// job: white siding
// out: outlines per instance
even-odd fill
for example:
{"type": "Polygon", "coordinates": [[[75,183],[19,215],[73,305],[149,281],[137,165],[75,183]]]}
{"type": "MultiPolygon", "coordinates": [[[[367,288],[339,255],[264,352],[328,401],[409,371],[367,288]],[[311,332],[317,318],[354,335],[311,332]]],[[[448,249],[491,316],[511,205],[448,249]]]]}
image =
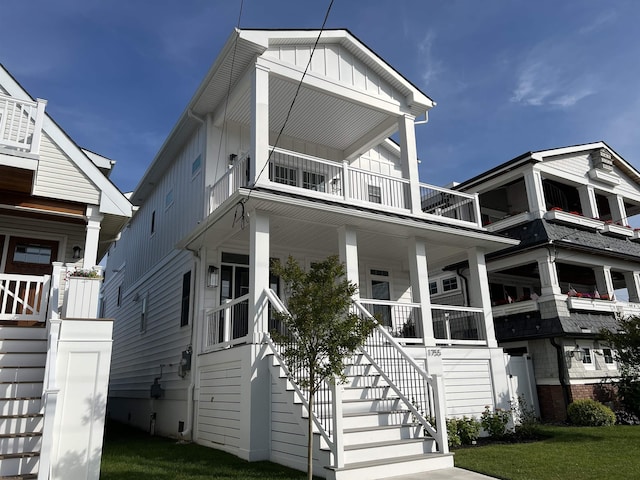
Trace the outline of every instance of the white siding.
{"type": "MultiPolygon", "coordinates": [[[[271,392],[271,459],[295,468],[305,467],[307,457],[307,440],[306,431],[301,425],[301,418],[293,413],[294,405],[292,406],[293,392],[284,390],[285,380],[272,377],[271,392]]],[[[297,410],[301,409],[299,404],[297,410]]],[[[307,422],[305,418],[303,424],[307,422]]]]}
{"type": "Polygon", "coordinates": [[[618,168],[614,167],[614,172],[622,182],[616,188],[617,192],[621,194],[626,197],[632,198],[636,200],[640,199],[640,186],[634,182],[628,177],[618,168]]]}
{"type": "Polygon", "coordinates": [[[382,174],[402,178],[401,164],[399,156],[389,150],[382,145],[378,145],[356,159],[352,164],[354,167],[382,174]]]}
{"type": "Polygon", "coordinates": [[[203,367],[199,372],[199,388],[197,421],[198,425],[197,432],[197,443],[223,445],[227,447],[238,448],[240,440],[240,405],[242,374],[241,361],[229,361],[211,366],[203,367]]]}
{"type": "MultiPolygon", "coordinates": [[[[356,58],[345,48],[337,44],[326,44],[317,46],[312,60],[309,72],[318,76],[323,76],[333,81],[337,81],[365,92],[388,99],[403,99],[402,95],[393,89],[390,84],[383,79],[360,60],[356,58]]],[[[300,70],[304,70],[308,63],[310,52],[310,46],[278,46],[270,49],[263,55],[278,59],[282,62],[297,66],[300,70]]]]}
{"type": "Polygon", "coordinates": [[[588,172],[591,168],[589,152],[578,155],[564,155],[550,158],[544,160],[542,167],[544,171],[551,173],[559,178],[569,178],[580,181],[580,183],[587,183],[588,179],[588,172]]]}
{"type": "Polygon", "coordinates": [[[447,410],[446,417],[463,415],[479,417],[487,405],[493,408],[494,404],[492,389],[492,382],[489,359],[450,359],[443,361],[443,376],[444,380],[447,410]]]}
{"type": "Polygon", "coordinates": [[[41,138],[40,157],[34,188],[34,195],[97,205],[100,201],[100,191],[59,147],[53,141],[44,131],[41,138]]]}

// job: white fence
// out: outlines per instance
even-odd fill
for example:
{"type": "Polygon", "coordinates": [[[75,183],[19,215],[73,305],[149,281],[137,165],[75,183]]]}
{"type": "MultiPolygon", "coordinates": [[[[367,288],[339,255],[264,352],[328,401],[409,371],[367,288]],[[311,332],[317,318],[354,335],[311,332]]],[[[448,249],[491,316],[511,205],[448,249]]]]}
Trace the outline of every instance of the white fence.
{"type": "Polygon", "coordinates": [[[44,112],[46,101],[39,99],[35,101],[20,100],[15,98],[0,94],[0,145],[25,151],[32,153],[38,153],[40,144],[42,126],[44,119],[44,112]]]}

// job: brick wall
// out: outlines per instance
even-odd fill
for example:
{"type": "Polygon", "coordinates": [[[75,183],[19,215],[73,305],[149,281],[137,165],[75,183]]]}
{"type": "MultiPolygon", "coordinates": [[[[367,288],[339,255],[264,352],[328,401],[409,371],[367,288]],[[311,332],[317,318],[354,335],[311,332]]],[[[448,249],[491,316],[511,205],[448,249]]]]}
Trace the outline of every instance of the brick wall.
{"type": "Polygon", "coordinates": [[[538,399],[540,408],[541,420],[544,422],[548,422],[552,423],[563,422],[566,420],[566,409],[562,386],[558,385],[538,385],[537,387],[538,399]]]}

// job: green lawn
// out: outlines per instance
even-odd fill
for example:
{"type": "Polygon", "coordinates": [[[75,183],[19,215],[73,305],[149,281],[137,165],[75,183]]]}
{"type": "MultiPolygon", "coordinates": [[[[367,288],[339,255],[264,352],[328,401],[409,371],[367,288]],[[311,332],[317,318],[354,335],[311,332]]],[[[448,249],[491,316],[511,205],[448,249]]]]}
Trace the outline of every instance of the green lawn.
{"type": "Polygon", "coordinates": [[[625,480],[640,479],[640,426],[590,427],[558,427],[544,426],[541,431],[549,437],[539,442],[515,444],[496,444],[459,449],[455,450],[455,466],[464,468],[507,480],[564,480],[568,479],[591,480],[625,480]]]}
{"type": "Polygon", "coordinates": [[[101,468],[100,480],[206,480],[216,479],[241,480],[259,479],[264,480],[305,480],[307,474],[268,462],[247,462],[227,453],[193,444],[180,444],[173,440],[150,436],[146,433],[131,429],[116,423],[110,423],[107,428],[107,433],[104,445],[101,468]]]}

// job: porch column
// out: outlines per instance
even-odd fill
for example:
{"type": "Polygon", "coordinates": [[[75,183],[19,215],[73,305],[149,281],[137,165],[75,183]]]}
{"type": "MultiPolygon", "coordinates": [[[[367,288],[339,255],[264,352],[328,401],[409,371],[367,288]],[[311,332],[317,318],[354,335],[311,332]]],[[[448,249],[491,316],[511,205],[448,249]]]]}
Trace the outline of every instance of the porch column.
{"type": "Polygon", "coordinates": [[[268,318],[264,290],[269,287],[269,258],[270,243],[269,216],[263,212],[255,211],[249,215],[250,230],[249,281],[249,306],[248,311],[250,326],[249,332],[256,334],[255,341],[259,343],[262,339],[262,334],[268,331],[268,318]]]}
{"type": "Polygon", "coordinates": [[[420,309],[422,324],[420,330],[423,337],[424,346],[436,346],[432,320],[431,305],[428,283],[429,283],[428,269],[425,242],[410,236],[408,251],[412,297],[412,301],[421,305],[420,309]]]}
{"type": "Polygon", "coordinates": [[[524,177],[529,211],[538,218],[542,218],[547,210],[544,194],[542,179],[540,171],[532,169],[529,171],[525,172],[524,177]]]}
{"type": "Polygon", "coordinates": [[[578,188],[578,189],[583,216],[588,217],[595,218],[599,218],[599,213],[597,208],[597,204],[596,200],[595,191],[592,185],[586,185],[578,188]]]}
{"type": "Polygon", "coordinates": [[[618,195],[612,195],[607,198],[608,200],[613,222],[619,222],[623,225],[628,226],[628,220],[624,204],[624,200],[622,196],[618,195]]]}
{"type": "Polygon", "coordinates": [[[403,176],[409,179],[410,196],[411,202],[410,209],[413,214],[419,214],[422,212],[421,205],[418,164],[417,151],[415,132],[415,117],[411,115],[404,115],[399,118],[398,122],[401,152],[401,161],[403,176]]]}
{"type": "Polygon", "coordinates": [[[96,206],[88,206],[86,212],[87,221],[83,261],[83,269],[89,269],[97,265],[97,255],[99,239],[100,227],[103,215],[99,213],[99,208],[96,206]]]}
{"type": "Polygon", "coordinates": [[[497,347],[493,321],[488,278],[484,251],[478,247],[472,247],[467,252],[469,264],[469,297],[471,306],[482,308],[485,325],[486,338],[488,347],[493,348],[497,347]]]}
{"type": "Polygon", "coordinates": [[[559,283],[556,266],[554,260],[547,251],[546,255],[537,259],[539,274],[541,285],[541,297],[559,295],[562,293],[559,283]]]}
{"type": "Polygon", "coordinates": [[[269,153],[269,69],[257,62],[252,73],[251,124],[251,144],[249,180],[249,185],[263,185],[268,184],[268,168],[266,165],[269,153]]]}
{"type": "Polygon", "coordinates": [[[339,244],[339,260],[345,265],[346,269],[347,279],[358,286],[358,290],[354,296],[354,299],[360,299],[360,293],[359,271],[358,258],[358,254],[356,230],[353,226],[346,225],[338,228],[339,244]]]}
{"type": "Polygon", "coordinates": [[[611,274],[611,266],[604,265],[600,267],[594,267],[594,271],[596,280],[596,285],[595,285],[600,295],[604,294],[608,295],[611,299],[614,292],[612,277],[611,274]]]}
{"type": "Polygon", "coordinates": [[[629,302],[640,303],[640,271],[633,271],[631,272],[625,272],[624,276],[629,298],[629,302]]]}

